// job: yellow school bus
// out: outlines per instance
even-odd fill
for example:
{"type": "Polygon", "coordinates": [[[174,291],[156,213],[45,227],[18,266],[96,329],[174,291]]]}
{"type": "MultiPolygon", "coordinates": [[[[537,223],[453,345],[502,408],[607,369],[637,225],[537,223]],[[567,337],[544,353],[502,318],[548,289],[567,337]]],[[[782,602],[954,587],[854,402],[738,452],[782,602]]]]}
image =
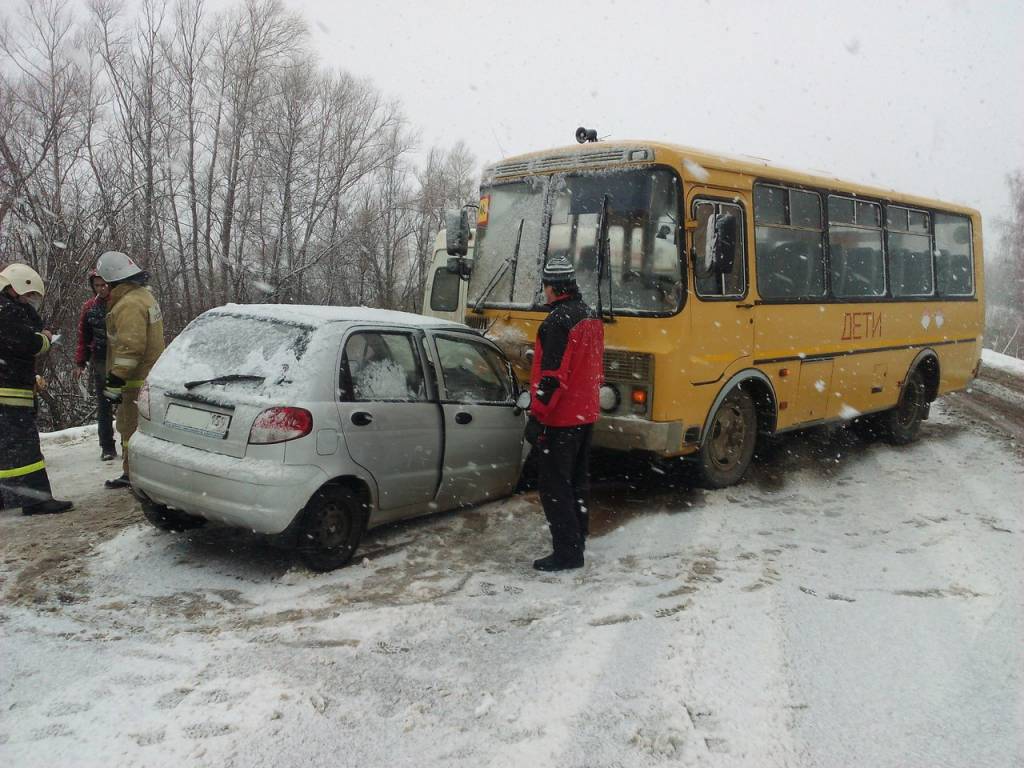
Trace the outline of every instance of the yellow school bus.
{"type": "Polygon", "coordinates": [[[545,259],[560,252],[573,260],[582,297],[605,319],[605,377],[594,445],[667,457],[691,456],[711,488],[737,483],[751,462],[757,437],[815,425],[855,420],[875,426],[897,444],[913,441],[932,401],[941,394],[965,388],[979,369],[984,314],[981,221],[977,210],[815,174],[782,169],[759,159],[727,156],[664,143],[624,141],[584,144],[509,158],[485,170],[476,220],[475,253],[469,280],[466,321],[498,340],[513,361],[521,379],[528,379],[533,339],[546,313],[539,279],[545,259]]]}

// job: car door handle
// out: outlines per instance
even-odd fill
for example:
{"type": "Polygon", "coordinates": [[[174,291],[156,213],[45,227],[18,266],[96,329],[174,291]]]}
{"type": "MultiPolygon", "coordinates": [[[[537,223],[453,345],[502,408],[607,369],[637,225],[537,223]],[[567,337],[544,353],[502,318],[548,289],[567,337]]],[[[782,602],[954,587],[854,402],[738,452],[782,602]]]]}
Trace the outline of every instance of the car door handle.
{"type": "Polygon", "coordinates": [[[361,426],[369,425],[373,421],[373,417],[369,412],[358,411],[351,414],[351,421],[354,425],[361,426]]]}
{"type": "Polygon", "coordinates": [[[471,422],[473,418],[471,413],[466,412],[458,412],[455,416],[455,423],[462,425],[467,424],[471,422]]]}

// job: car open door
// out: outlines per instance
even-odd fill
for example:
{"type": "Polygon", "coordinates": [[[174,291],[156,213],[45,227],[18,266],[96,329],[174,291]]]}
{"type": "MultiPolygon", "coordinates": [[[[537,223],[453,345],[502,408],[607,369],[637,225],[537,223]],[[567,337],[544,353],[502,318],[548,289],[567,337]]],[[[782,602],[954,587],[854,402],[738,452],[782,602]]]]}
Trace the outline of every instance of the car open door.
{"type": "Polygon", "coordinates": [[[517,386],[506,358],[495,345],[478,337],[460,333],[435,331],[430,334],[436,356],[439,389],[444,423],[444,451],[441,486],[437,501],[440,509],[472,504],[506,495],[513,490],[520,474],[523,455],[523,434],[526,416],[515,404],[517,386]]]}
{"type": "Polygon", "coordinates": [[[417,333],[404,331],[372,328],[354,330],[345,340],[339,377],[339,410],[345,442],[352,459],[372,475],[378,485],[378,508],[385,512],[433,501],[440,481],[442,449],[442,426],[440,409],[429,395],[418,350],[417,333]]]}

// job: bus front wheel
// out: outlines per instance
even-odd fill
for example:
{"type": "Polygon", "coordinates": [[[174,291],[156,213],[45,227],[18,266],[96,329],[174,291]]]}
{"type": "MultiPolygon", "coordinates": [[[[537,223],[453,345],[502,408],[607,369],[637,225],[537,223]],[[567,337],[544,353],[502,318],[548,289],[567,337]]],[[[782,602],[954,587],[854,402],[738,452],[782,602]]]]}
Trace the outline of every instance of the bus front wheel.
{"type": "Polygon", "coordinates": [[[916,369],[909,374],[896,407],[882,414],[882,423],[889,442],[895,445],[905,445],[916,439],[924,414],[928,406],[926,390],[924,379],[920,371],[916,369]]]}
{"type": "Polygon", "coordinates": [[[747,470],[754,452],[758,426],[756,409],[751,396],[741,389],[735,388],[725,397],[712,419],[698,456],[698,465],[704,486],[711,488],[723,488],[737,483],[747,470]]]}

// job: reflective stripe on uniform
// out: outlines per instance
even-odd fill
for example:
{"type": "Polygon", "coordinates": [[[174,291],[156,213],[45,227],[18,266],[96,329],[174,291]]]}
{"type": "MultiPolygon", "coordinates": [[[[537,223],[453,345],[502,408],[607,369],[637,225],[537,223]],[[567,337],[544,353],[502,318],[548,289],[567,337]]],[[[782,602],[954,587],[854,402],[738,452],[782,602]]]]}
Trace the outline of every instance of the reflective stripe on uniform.
{"type": "Polygon", "coordinates": [[[40,461],[21,467],[10,469],[0,469],[0,478],[6,478],[23,476],[41,470],[45,468],[45,460],[40,461]]]}
{"type": "Polygon", "coordinates": [[[134,367],[138,365],[140,359],[128,357],[114,357],[113,362],[113,366],[118,367],[134,367]]]}
{"type": "Polygon", "coordinates": [[[125,383],[123,388],[128,389],[134,389],[141,388],[145,382],[144,378],[143,380],[127,380],[125,383]]]}
{"type": "Polygon", "coordinates": [[[30,400],[19,398],[0,397],[0,405],[4,405],[22,407],[34,407],[35,404],[34,399],[30,400]]]}
{"type": "Polygon", "coordinates": [[[32,389],[4,388],[0,387],[0,397],[11,398],[24,398],[30,400],[34,398],[34,393],[32,389]]]}

